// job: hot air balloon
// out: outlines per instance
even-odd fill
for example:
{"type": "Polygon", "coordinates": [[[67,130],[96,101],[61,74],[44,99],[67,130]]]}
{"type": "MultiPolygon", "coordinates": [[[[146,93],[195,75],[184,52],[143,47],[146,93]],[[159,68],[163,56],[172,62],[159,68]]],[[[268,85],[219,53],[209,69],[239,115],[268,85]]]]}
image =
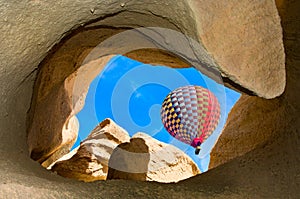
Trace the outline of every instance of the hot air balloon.
{"type": "Polygon", "coordinates": [[[182,87],[176,89],[167,95],[163,102],[161,109],[161,119],[163,124],[168,133],[180,141],[192,146],[195,148],[195,154],[199,154],[200,150],[200,146],[213,132],[217,126],[219,122],[220,116],[220,106],[218,101],[214,94],[207,89],[200,86],[189,85],[182,87]]]}

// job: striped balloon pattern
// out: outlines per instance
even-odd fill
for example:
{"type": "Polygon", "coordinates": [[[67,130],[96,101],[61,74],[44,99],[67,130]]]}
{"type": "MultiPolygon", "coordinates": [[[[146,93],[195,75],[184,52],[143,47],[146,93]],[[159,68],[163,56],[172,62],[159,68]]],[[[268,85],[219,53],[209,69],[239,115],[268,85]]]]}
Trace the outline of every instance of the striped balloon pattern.
{"type": "Polygon", "coordinates": [[[182,87],[176,89],[167,95],[163,102],[161,109],[161,119],[166,129],[172,136],[181,141],[189,145],[191,145],[194,139],[197,138],[202,137],[204,142],[213,132],[217,126],[219,122],[220,118],[220,105],[215,95],[207,89],[200,86],[194,86],[190,85],[182,87]]]}

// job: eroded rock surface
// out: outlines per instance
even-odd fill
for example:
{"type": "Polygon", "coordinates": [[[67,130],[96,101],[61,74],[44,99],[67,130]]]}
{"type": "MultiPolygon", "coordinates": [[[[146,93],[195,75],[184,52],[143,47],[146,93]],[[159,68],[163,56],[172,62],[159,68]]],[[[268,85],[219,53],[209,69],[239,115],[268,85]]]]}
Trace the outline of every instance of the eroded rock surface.
{"type": "Polygon", "coordinates": [[[27,142],[31,158],[41,163],[45,167],[47,167],[60,157],[68,153],[75,142],[78,134],[78,125],[71,125],[77,120],[74,115],[80,111],[83,107],[86,94],[88,91],[90,84],[106,64],[113,56],[112,54],[111,56],[107,56],[91,61],[84,65],[59,83],[49,85],[43,82],[40,89],[44,89],[40,97],[35,98],[34,106],[31,111],[30,118],[31,116],[31,122],[28,131],[27,142]]]}
{"type": "Polygon", "coordinates": [[[122,128],[116,124],[110,119],[106,119],[100,123],[91,133],[80,145],[79,148],[75,149],[69,154],[59,160],[52,166],[51,170],[57,173],[62,176],[88,182],[99,180],[105,180],[107,176],[108,168],[108,161],[115,147],[124,142],[128,142],[130,138],[127,132],[122,128]]]}
{"type": "Polygon", "coordinates": [[[124,143],[119,145],[114,151],[109,162],[109,166],[108,179],[126,179],[144,181],[154,181],[166,183],[177,182],[199,174],[201,172],[191,158],[182,151],[172,145],[166,144],[155,139],[144,133],[137,133],[130,139],[130,143],[124,143]]]}
{"type": "Polygon", "coordinates": [[[68,154],[69,153],[77,138],[78,133],[79,129],[79,122],[76,116],[73,116],[64,124],[62,132],[63,137],[62,138],[62,142],[60,147],[59,150],[57,150],[49,157],[42,163],[42,166],[46,168],[50,165],[52,164],[66,154],[68,154]]]}
{"type": "Polygon", "coordinates": [[[260,146],[262,146],[271,138],[276,134],[277,129],[284,128],[284,117],[285,107],[280,103],[281,99],[266,100],[258,97],[242,95],[229,114],[223,131],[213,149],[210,155],[211,157],[209,168],[214,168],[235,158],[243,155],[260,146]],[[261,118],[264,118],[262,122],[261,118]],[[271,122],[276,121],[278,122],[271,122]]]}
{"type": "MultiPolygon", "coordinates": [[[[111,41],[111,45],[100,48],[98,52],[107,51],[111,54],[120,49],[126,50],[120,52],[145,63],[162,64],[173,67],[186,67],[190,65],[173,55],[181,57],[190,57],[192,63],[201,63],[198,68],[214,76],[217,68],[221,71],[223,76],[248,90],[266,98],[272,98],[282,93],[285,86],[284,52],[282,42],[282,32],[278,14],[274,2],[255,0],[251,4],[247,1],[241,1],[228,3],[203,1],[184,1],[176,2],[183,7],[163,1],[159,3],[169,9],[173,6],[179,11],[173,13],[173,9],[169,10],[172,15],[165,15],[166,9],[160,11],[154,9],[156,14],[150,15],[138,12],[118,11],[119,5],[111,7],[111,12],[118,13],[85,26],[81,24],[82,28],[56,47],[54,52],[47,57],[41,65],[35,86],[28,122],[29,126],[28,133],[28,144],[31,157],[46,166],[60,154],[66,154],[78,134],[74,131],[72,135],[61,132],[64,124],[84,106],[85,97],[89,84],[100,71],[94,67],[90,67],[91,70],[86,70],[86,56],[94,50],[102,42],[127,30],[138,27],[150,26],[169,29],[183,33],[194,39],[198,45],[191,45],[190,41],[178,39],[175,33],[163,35],[159,34],[150,34],[160,45],[151,44],[152,49],[144,49],[147,42],[137,35],[133,41],[131,37],[111,41]],[[83,81],[76,85],[75,78],[81,71],[85,71],[83,81]],[[154,49],[162,46],[170,52],[154,49]],[[120,42],[120,45],[114,46],[115,42],[120,42]],[[185,48],[185,52],[179,51],[185,48]]],[[[100,10],[89,8],[87,12],[95,15],[100,10]]],[[[29,46],[41,46],[42,40],[36,43],[29,46]]],[[[99,65],[104,66],[106,62],[102,61],[99,65]]],[[[95,64],[96,60],[88,60],[95,64]]],[[[133,4],[128,6],[136,8],[133,4]]],[[[82,12],[79,16],[83,16],[82,12]]]]}
{"type": "Polygon", "coordinates": [[[259,96],[269,99],[273,98],[282,94],[285,88],[286,83],[285,62],[285,56],[282,37],[282,28],[280,24],[280,18],[274,1],[263,1],[259,0],[249,1],[214,1],[199,0],[190,2],[194,11],[200,38],[207,50],[220,66],[219,68],[223,75],[238,84],[254,92],[259,96]]]}
{"type": "MultiPolygon", "coordinates": [[[[7,198],[89,198],[110,197],[114,195],[126,198],[133,198],[137,197],[146,198],[167,198],[171,196],[178,198],[277,198],[287,197],[299,198],[299,155],[300,151],[299,136],[299,83],[299,52],[300,2],[292,0],[276,0],[281,17],[281,22],[284,32],[283,36],[286,54],[287,84],[285,92],[279,99],[280,106],[284,106],[284,114],[280,120],[273,121],[266,120],[265,114],[256,119],[267,126],[267,122],[278,123],[280,128],[275,129],[274,136],[264,145],[240,157],[206,173],[177,184],[164,185],[157,183],[145,183],[123,180],[92,183],[81,183],[56,176],[42,169],[39,164],[28,158],[26,139],[26,115],[32,99],[33,84],[39,64],[49,52],[50,49],[72,30],[92,20],[99,19],[116,19],[104,25],[110,25],[114,22],[123,25],[125,20],[130,21],[136,18],[129,16],[126,20],[127,13],[140,13],[139,21],[143,21],[136,26],[153,26],[157,25],[157,20],[146,21],[151,23],[143,24],[147,15],[154,15],[162,21],[159,25],[164,23],[163,19],[169,20],[181,30],[187,30],[195,35],[200,34],[193,28],[195,12],[203,14],[207,17],[226,16],[226,12],[220,13],[219,9],[228,10],[227,15],[248,17],[249,22],[255,15],[257,8],[253,8],[253,15],[244,14],[242,3],[247,3],[253,6],[257,3],[269,3],[274,1],[250,1],[246,0],[226,2],[232,8],[217,6],[211,10],[206,9],[204,3],[219,3],[219,1],[188,1],[192,2],[200,2],[199,6],[193,6],[187,5],[186,1],[157,1],[128,1],[121,7],[119,1],[73,1],[67,0],[56,4],[44,1],[1,1],[0,8],[2,41],[1,39],[0,66],[0,102],[0,133],[1,141],[0,174],[1,178],[0,195],[7,198]],[[122,19],[118,18],[118,13],[124,13],[122,19]]],[[[229,26],[223,30],[231,32],[212,39],[213,45],[229,41],[229,46],[232,40],[225,37],[238,35],[243,39],[244,35],[229,26]]],[[[257,22],[264,23],[264,18],[269,16],[265,15],[248,24],[243,23],[244,19],[233,21],[227,20],[227,23],[243,24],[255,30],[257,22]]],[[[209,50],[214,57],[226,55],[221,51],[217,53],[209,50]]],[[[270,54],[264,57],[266,62],[274,57],[270,54]]],[[[249,65],[249,72],[252,59],[245,61],[245,65],[249,65]]],[[[234,59],[228,61],[228,65],[234,65],[234,59]]],[[[252,131],[256,131],[258,127],[251,126],[252,131]]],[[[259,87],[264,86],[259,82],[255,82],[259,87]]],[[[52,77],[57,78],[58,73],[54,73],[52,77]]],[[[265,41],[259,42],[268,47],[265,41]]],[[[59,64],[53,66],[58,70],[59,64]]],[[[266,32],[267,36],[274,32],[266,32]]],[[[265,66],[260,64],[257,69],[265,66]]],[[[235,74],[239,76],[239,69],[235,74]]]]}
{"type": "Polygon", "coordinates": [[[36,105],[32,123],[29,128],[27,139],[27,143],[29,148],[30,156],[33,159],[41,163],[45,161],[53,154],[65,146],[69,146],[67,150],[69,150],[76,140],[78,132],[78,125],[71,125],[74,117],[71,117],[72,107],[72,97],[70,94],[70,90],[67,82],[63,82],[62,84],[56,87],[49,93],[48,97],[41,101],[36,105]]]}

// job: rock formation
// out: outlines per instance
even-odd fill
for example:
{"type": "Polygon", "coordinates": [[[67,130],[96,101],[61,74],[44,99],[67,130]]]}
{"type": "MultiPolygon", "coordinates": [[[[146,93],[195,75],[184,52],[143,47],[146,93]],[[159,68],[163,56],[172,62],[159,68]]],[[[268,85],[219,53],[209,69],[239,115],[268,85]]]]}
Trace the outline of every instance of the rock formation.
{"type": "Polygon", "coordinates": [[[31,158],[41,163],[45,167],[47,167],[60,157],[68,153],[75,142],[78,134],[78,125],[73,125],[74,121],[78,121],[74,115],[80,111],[84,105],[84,100],[90,84],[91,82],[113,56],[106,56],[95,60],[91,61],[79,69],[67,78],[58,83],[57,79],[51,80],[51,78],[48,79],[49,82],[43,82],[38,89],[40,89],[39,95],[37,95],[34,101],[35,106],[30,110],[27,142],[31,158]],[[52,81],[52,85],[48,83],[52,81]]]}
{"type": "Polygon", "coordinates": [[[182,151],[172,145],[166,144],[155,139],[144,133],[137,133],[130,139],[130,143],[122,143],[115,149],[109,161],[108,179],[125,179],[145,181],[154,181],[166,183],[175,182],[189,178],[200,173],[200,171],[191,158],[182,151]]]}
{"type": "Polygon", "coordinates": [[[79,129],[79,122],[76,116],[73,116],[64,124],[62,132],[62,138],[60,148],[57,150],[49,157],[43,162],[42,161],[42,166],[46,168],[54,162],[59,159],[64,155],[70,152],[70,150],[74,144],[77,138],[78,133],[79,129]]]}
{"type": "Polygon", "coordinates": [[[68,94],[65,82],[63,84],[56,87],[49,93],[48,98],[45,98],[39,102],[35,108],[35,112],[33,118],[33,122],[29,128],[28,139],[27,141],[30,153],[31,158],[41,163],[45,161],[54,153],[60,148],[67,145],[70,147],[75,143],[77,136],[78,132],[78,128],[71,129],[71,131],[63,131],[63,127],[69,123],[71,124],[73,122],[69,122],[70,113],[72,110],[72,103],[68,94]],[[53,118],[48,116],[53,115],[53,118]]]}
{"type": "MultiPolygon", "coordinates": [[[[299,198],[300,170],[299,118],[299,68],[300,2],[292,0],[276,0],[277,11],[273,0],[243,0],[226,2],[201,0],[189,1],[183,0],[141,1],[113,1],[93,0],[77,1],[65,0],[55,4],[44,1],[8,1],[0,0],[0,28],[1,32],[0,49],[0,154],[0,195],[7,198],[107,198],[113,196],[125,198],[167,198],[171,196],[175,198],[299,198]],[[76,70],[78,65],[75,61],[91,45],[85,45],[83,51],[75,51],[82,46],[82,41],[74,38],[72,46],[68,41],[77,34],[94,41],[95,35],[104,39],[116,33],[120,28],[149,27],[149,26],[169,28],[180,31],[200,42],[224,73],[224,81],[247,94],[255,93],[264,98],[278,97],[275,103],[270,100],[249,96],[249,102],[255,104],[256,99],[262,102],[263,106],[258,106],[260,113],[269,112],[278,113],[279,117],[268,120],[266,114],[258,114],[253,125],[246,125],[256,114],[251,111],[239,121],[254,133],[264,126],[278,125],[272,133],[266,128],[266,134],[271,136],[260,146],[250,142],[251,147],[245,147],[248,152],[242,155],[239,150],[238,157],[205,173],[176,184],[164,184],[117,180],[82,183],[65,179],[45,170],[36,162],[29,158],[26,132],[31,123],[38,95],[52,99],[35,86],[39,84],[47,85],[51,81],[56,82],[47,89],[47,93],[52,92],[52,88],[61,88],[62,82],[76,70]],[[282,60],[282,41],[277,38],[283,38],[286,61],[282,60]],[[57,51],[64,55],[60,59],[52,60],[57,51]],[[282,80],[283,68],[286,68],[286,83],[282,80]],[[99,25],[88,27],[93,21],[99,25]],[[99,33],[89,34],[95,29],[99,33]],[[27,113],[30,106],[32,107],[29,116],[27,113]],[[285,92],[280,96],[285,84],[285,92]],[[280,22],[283,30],[279,30],[280,22]],[[86,35],[79,34],[86,31],[86,35]],[[243,90],[247,88],[250,93],[243,90]]],[[[73,115],[67,115],[60,123],[61,130],[64,124],[73,115]]],[[[235,148],[234,143],[249,143],[245,140],[231,143],[230,147],[235,148]]],[[[56,148],[39,153],[50,155],[56,148]]],[[[155,63],[159,62],[159,52],[155,58],[155,63]]],[[[37,152],[36,159],[41,157],[37,152]]],[[[41,124],[48,124],[44,120],[41,124]]],[[[148,56],[147,61],[152,63],[148,56]]],[[[47,136],[41,137],[46,140],[47,136]]]]}
{"type": "Polygon", "coordinates": [[[176,9],[182,9],[186,12],[193,12],[194,18],[189,15],[179,16],[175,15],[168,20],[155,16],[147,16],[147,20],[141,20],[142,14],[133,15],[124,13],[91,23],[72,35],[60,45],[43,62],[36,81],[28,119],[28,138],[27,142],[31,158],[41,163],[47,167],[58,154],[67,154],[78,133],[73,131],[73,135],[67,135],[62,132],[63,125],[83,107],[86,93],[90,83],[114,54],[121,53],[145,63],[157,63],[173,67],[187,67],[193,64],[195,67],[213,78],[222,80],[216,71],[220,71],[226,83],[238,88],[243,84],[243,90],[267,98],[274,98],[283,92],[285,85],[284,54],[282,42],[282,33],[279,19],[276,8],[273,2],[269,1],[261,3],[258,1],[250,5],[246,1],[226,3],[216,3],[198,1],[194,2],[184,2],[191,5],[190,9],[176,7],[176,9]],[[135,34],[128,38],[113,39],[109,44],[101,48],[101,44],[131,28],[135,28],[138,23],[149,26],[156,26],[173,30],[175,32],[158,37],[154,33],[154,37],[160,45],[155,45],[139,35],[135,34]],[[187,41],[185,35],[181,40],[174,34],[179,30],[197,41],[199,49],[187,41]],[[238,6],[246,16],[255,16],[254,21],[252,17],[238,18],[239,10],[232,9],[232,15],[227,14],[231,8],[238,6]],[[204,15],[204,10],[208,10],[214,15],[204,15]],[[187,60],[181,61],[182,56],[192,62],[187,64],[187,60]],[[248,24],[253,22],[258,28],[254,28],[248,24]],[[130,16],[137,21],[125,20],[130,16]],[[176,18],[179,24],[175,25],[172,21],[176,18]],[[115,23],[116,27],[112,28],[107,28],[115,23]],[[71,136],[67,142],[62,141],[71,136]],[[165,48],[158,50],[161,45],[165,48]],[[201,61],[199,62],[197,57],[201,57],[201,61]],[[178,28],[180,23],[183,28],[178,28]]]}
{"type": "Polygon", "coordinates": [[[195,163],[185,153],[173,146],[161,142],[143,133],[136,133],[130,140],[127,132],[116,124],[110,119],[105,119],[92,131],[88,138],[81,142],[80,146],[62,157],[47,168],[62,176],[88,182],[110,179],[127,179],[143,181],[172,182],[177,182],[201,173],[195,163]]]}
{"type": "Polygon", "coordinates": [[[83,142],[81,142],[80,146],[69,154],[66,155],[60,159],[52,166],[51,170],[62,176],[88,182],[99,180],[105,180],[107,176],[108,168],[108,161],[114,148],[120,144],[129,141],[129,136],[127,132],[116,124],[110,119],[106,119],[100,123],[83,142]]]}
{"type": "Polygon", "coordinates": [[[267,100],[269,101],[256,97],[251,97],[243,94],[231,111],[229,115],[224,129],[216,144],[212,150],[211,155],[210,153],[211,158],[209,167],[210,169],[225,163],[235,158],[243,155],[260,146],[265,145],[268,140],[274,136],[277,129],[281,128],[285,128],[284,123],[271,121],[282,121],[284,116],[283,115],[285,111],[283,106],[280,103],[280,99],[267,100]],[[264,118],[264,122],[263,122],[258,118],[264,118]],[[254,132],[252,127],[257,127],[254,132]]]}
{"type": "Polygon", "coordinates": [[[214,1],[199,0],[197,1],[190,1],[192,5],[190,9],[195,10],[197,23],[200,37],[207,50],[209,51],[220,66],[223,76],[227,77],[236,83],[252,91],[259,96],[269,99],[273,98],[282,94],[285,88],[285,57],[282,39],[282,29],[280,25],[280,19],[274,1],[254,1],[250,3],[249,1],[224,1],[220,2],[214,1]],[[202,13],[216,13],[212,15],[202,13]]]}

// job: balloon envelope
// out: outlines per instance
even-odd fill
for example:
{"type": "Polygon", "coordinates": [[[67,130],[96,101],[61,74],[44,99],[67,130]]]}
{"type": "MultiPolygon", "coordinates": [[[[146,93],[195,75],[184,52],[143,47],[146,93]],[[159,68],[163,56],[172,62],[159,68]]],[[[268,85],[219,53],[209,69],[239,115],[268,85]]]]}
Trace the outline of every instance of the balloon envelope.
{"type": "Polygon", "coordinates": [[[192,143],[195,138],[200,138],[204,142],[213,132],[217,126],[220,118],[220,106],[218,101],[214,94],[207,89],[200,86],[185,86],[176,89],[167,95],[162,105],[161,110],[161,118],[165,128],[172,136],[181,141],[187,144],[191,145],[195,147],[192,143]]]}

